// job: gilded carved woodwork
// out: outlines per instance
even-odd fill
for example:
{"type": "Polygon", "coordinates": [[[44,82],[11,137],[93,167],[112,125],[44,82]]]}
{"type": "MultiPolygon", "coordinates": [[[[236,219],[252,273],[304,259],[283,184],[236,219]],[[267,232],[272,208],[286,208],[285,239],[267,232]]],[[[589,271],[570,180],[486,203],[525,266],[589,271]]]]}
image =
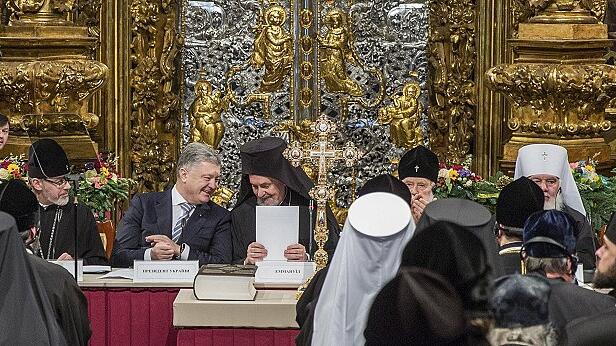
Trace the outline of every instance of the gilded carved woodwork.
{"type": "Polygon", "coordinates": [[[178,143],[176,134],[179,129],[180,118],[178,113],[180,101],[177,89],[176,68],[175,60],[183,41],[177,31],[180,1],[171,0],[133,0],[129,6],[131,18],[131,67],[130,71],[131,109],[132,169],[132,177],[139,182],[138,190],[142,191],[161,190],[171,181],[178,143]],[[153,148],[160,149],[160,154],[156,153],[153,148]]]}
{"type": "Polygon", "coordinates": [[[606,8],[607,0],[529,0],[530,5],[534,8],[536,15],[530,18],[528,22],[537,23],[559,23],[594,24],[598,22],[598,18],[601,18],[606,8]]]}
{"type": "Polygon", "coordinates": [[[504,170],[512,169],[519,147],[533,143],[552,143],[567,147],[570,160],[581,160],[595,155],[598,161],[604,162],[610,159],[610,151],[602,136],[613,126],[605,116],[605,111],[616,95],[616,67],[604,64],[604,54],[611,44],[607,38],[607,26],[598,23],[602,14],[598,9],[605,5],[605,1],[563,1],[554,0],[531,4],[534,14],[518,25],[517,38],[508,40],[515,54],[513,63],[495,66],[486,73],[487,85],[493,90],[506,96],[512,102],[512,112],[505,121],[512,136],[505,141],[501,165],[504,170]]]}
{"type": "Polygon", "coordinates": [[[421,90],[419,84],[410,82],[406,84],[402,90],[402,94],[393,96],[393,104],[380,109],[378,120],[380,124],[389,125],[390,131],[390,138],[396,146],[408,150],[424,143],[424,139],[420,122],[421,106],[419,99],[421,90]]]}
{"type": "Polygon", "coordinates": [[[132,153],[131,157],[132,167],[132,176],[140,178],[137,181],[137,191],[162,191],[166,188],[174,174],[174,154],[171,140],[162,140],[159,131],[153,128],[138,125],[133,127],[131,131],[132,145],[132,153]]]}
{"type": "Polygon", "coordinates": [[[2,54],[0,58],[0,111],[8,116],[12,125],[12,139],[6,149],[16,154],[26,152],[32,140],[42,137],[52,137],[62,144],[72,160],[85,160],[95,157],[96,145],[92,140],[90,133],[95,130],[99,122],[99,115],[93,112],[90,103],[92,95],[103,86],[108,78],[108,69],[105,64],[91,59],[97,43],[96,38],[89,37],[87,28],[73,23],[74,0],[19,1],[13,0],[5,3],[10,13],[8,23],[0,32],[0,50],[2,54]]]}
{"type": "Polygon", "coordinates": [[[429,5],[431,22],[429,30],[428,49],[430,68],[429,84],[430,91],[429,124],[430,124],[429,135],[431,148],[440,158],[450,162],[462,162],[466,155],[472,153],[472,145],[475,128],[476,106],[476,97],[475,66],[477,57],[476,46],[476,21],[475,0],[452,1],[448,0],[431,1],[429,5]]]}
{"type": "Polygon", "coordinates": [[[0,64],[0,103],[2,108],[11,110],[9,114],[13,114],[17,121],[21,119],[18,115],[40,115],[40,119],[26,122],[26,128],[30,129],[29,135],[59,134],[65,131],[72,133],[81,133],[84,129],[83,121],[88,129],[94,129],[98,123],[98,116],[83,111],[83,101],[103,85],[107,76],[107,67],[102,63],[91,60],[82,60],[68,59],[62,60],[23,62],[4,62],[0,64]],[[58,121],[54,121],[54,114],[64,114],[58,121]],[[71,117],[66,114],[74,114],[79,116],[71,117]]]}
{"type": "Polygon", "coordinates": [[[324,81],[327,91],[331,93],[339,93],[357,97],[363,96],[365,92],[359,84],[348,76],[347,69],[347,64],[359,65],[354,53],[352,34],[346,14],[337,7],[327,12],[324,23],[328,29],[326,35],[318,37],[319,45],[321,49],[320,58],[320,74],[324,81]]]}
{"type": "Polygon", "coordinates": [[[265,10],[261,20],[262,23],[258,24],[256,29],[258,33],[255,39],[253,52],[250,63],[258,69],[265,68],[264,74],[260,84],[259,91],[265,93],[269,93],[277,91],[281,88],[286,78],[290,75],[293,59],[292,44],[293,46],[293,38],[285,27],[287,17],[285,9],[279,5],[271,5],[265,10]]]}
{"type": "Polygon", "coordinates": [[[572,135],[599,135],[612,128],[610,122],[604,119],[603,113],[611,98],[616,97],[616,67],[608,65],[568,65],[530,64],[524,65],[511,64],[498,66],[491,70],[487,76],[489,83],[494,90],[505,94],[515,105],[520,110],[507,121],[509,130],[561,136],[572,135]]]}
{"type": "MultiPolygon", "coordinates": [[[[183,107],[182,138],[185,143],[190,140],[190,108],[196,96],[194,89],[202,71],[214,90],[229,96],[229,108],[221,116],[226,131],[219,147],[222,159],[223,185],[236,190],[239,184],[239,146],[252,139],[273,134],[294,140],[306,121],[311,121],[322,112],[338,123],[337,144],[351,139],[369,153],[361,159],[356,172],[343,166],[334,167],[327,178],[336,188],[336,207],[347,208],[354,198],[355,189],[373,176],[392,171],[391,160],[401,154],[403,149],[389,141],[389,126],[377,123],[379,109],[393,103],[384,95],[392,95],[414,79],[421,87],[419,120],[423,131],[427,131],[427,63],[426,50],[428,19],[427,4],[406,4],[396,0],[311,2],[217,0],[206,2],[189,0],[183,8],[182,30],[185,34],[185,44],[182,52],[183,86],[183,107]],[[292,34],[293,52],[292,71],[283,78],[274,77],[275,65],[268,70],[265,62],[262,37],[272,28],[282,38],[292,34]],[[284,8],[285,20],[275,19],[275,27],[263,15],[273,6],[284,8]],[[354,96],[346,92],[333,92],[327,87],[324,72],[330,85],[337,83],[352,91],[355,84],[362,90],[354,96]],[[262,82],[267,79],[282,81],[276,91],[263,90],[262,82]],[[254,57],[264,62],[260,67],[253,64],[254,57]],[[417,71],[418,78],[411,78],[407,71],[417,71]],[[327,48],[321,44],[326,41],[337,44],[327,48]]],[[[279,51],[270,40],[271,52],[279,51]]]]}
{"type": "MultiPolygon", "coordinates": [[[[544,0],[543,1],[521,0],[510,0],[511,16],[512,38],[518,38],[518,28],[520,23],[528,22],[533,17],[541,11],[545,12],[551,6],[555,6],[558,14],[558,5],[551,0],[552,2],[544,0]]],[[[602,22],[607,6],[607,0],[582,0],[576,5],[578,12],[583,11],[583,17],[576,19],[574,21],[593,23],[602,22]],[[594,18],[596,19],[589,18],[589,16],[594,18]]]]}
{"type": "Polygon", "coordinates": [[[195,85],[195,99],[190,109],[191,137],[191,142],[202,142],[207,144],[217,150],[225,132],[225,128],[222,120],[221,113],[227,109],[229,104],[229,94],[223,96],[219,90],[213,93],[211,83],[205,79],[200,79],[195,85]]]}
{"type": "Polygon", "coordinates": [[[89,36],[93,37],[100,38],[101,26],[100,16],[102,4],[101,3],[102,0],[77,0],[74,6],[75,12],[77,13],[77,17],[75,19],[75,24],[83,26],[88,27],[89,36]]]}

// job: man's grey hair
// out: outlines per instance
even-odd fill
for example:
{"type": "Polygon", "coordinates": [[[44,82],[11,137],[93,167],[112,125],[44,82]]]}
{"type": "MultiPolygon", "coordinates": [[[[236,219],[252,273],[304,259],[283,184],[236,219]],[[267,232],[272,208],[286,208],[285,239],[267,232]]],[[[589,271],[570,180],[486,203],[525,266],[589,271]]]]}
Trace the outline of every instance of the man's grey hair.
{"type": "Polygon", "coordinates": [[[209,146],[203,143],[197,142],[192,142],[187,145],[182,151],[179,157],[177,165],[177,173],[182,168],[189,169],[193,166],[202,162],[207,162],[215,165],[221,167],[221,162],[216,151],[209,146]]]}
{"type": "Polygon", "coordinates": [[[527,257],[525,263],[527,273],[534,272],[540,272],[558,274],[570,274],[571,270],[569,267],[568,258],[547,258],[527,257]]]}

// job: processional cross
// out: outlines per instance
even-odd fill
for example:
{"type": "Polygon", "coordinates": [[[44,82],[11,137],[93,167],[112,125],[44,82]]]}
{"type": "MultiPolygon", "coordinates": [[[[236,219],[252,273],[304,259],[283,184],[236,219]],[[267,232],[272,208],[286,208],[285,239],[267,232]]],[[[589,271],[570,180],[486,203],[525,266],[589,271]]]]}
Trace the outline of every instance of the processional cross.
{"type": "Polygon", "coordinates": [[[310,197],[316,201],[317,209],[314,239],[317,244],[317,250],[314,255],[314,259],[317,265],[317,269],[321,269],[327,265],[328,255],[324,248],[325,244],[328,239],[327,218],[327,204],[334,192],[327,180],[327,174],[330,168],[338,161],[343,161],[347,167],[352,167],[360,156],[360,150],[351,142],[347,142],[342,149],[336,149],[333,143],[332,138],[336,130],[336,124],[330,120],[323,113],[311,126],[311,134],[303,146],[300,142],[292,142],[283,154],[293,166],[297,167],[304,163],[309,164],[318,169],[318,176],[316,184],[309,192],[310,197]]]}

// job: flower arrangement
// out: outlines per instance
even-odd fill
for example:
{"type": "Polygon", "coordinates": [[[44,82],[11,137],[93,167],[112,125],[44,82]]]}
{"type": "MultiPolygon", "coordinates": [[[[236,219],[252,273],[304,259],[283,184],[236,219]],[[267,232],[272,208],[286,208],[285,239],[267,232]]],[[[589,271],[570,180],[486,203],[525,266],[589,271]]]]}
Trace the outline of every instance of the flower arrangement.
{"type": "Polygon", "coordinates": [[[27,164],[24,155],[14,156],[12,155],[5,158],[0,161],[0,181],[3,181],[15,179],[21,179],[27,181],[27,164]]]}
{"type": "MultiPolygon", "coordinates": [[[[608,223],[613,212],[616,211],[616,183],[616,176],[608,177],[601,175],[596,172],[596,167],[597,163],[593,158],[570,163],[570,168],[579,191],[585,210],[593,228],[596,231],[602,226],[608,223]]],[[[611,171],[616,175],[616,169],[611,171]]]]}
{"type": "Polygon", "coordinates": [[[604,177],[596,173],[596,163],[593,159],[589,159],[588,162],[584,160],[579,161],[570,163],[570,168],[579,190],[593,190],[600,189],[604,187],[604,177]]]}
{"type": "Polygon", "coordinates": [[[124,199],[128,199],[131,189],[134,184],[132,179],[120,177],[116,170],[117,164],[117,158],[110,157],[104,158],[100,154],[96,161],[90,162],[85,164],[85,168],[84,179],[79,182],[78,195],[82,202],[88,206],[92,210],[99,221],[103,221],[108,218],[108,213],[112,211],[116,202],[124,199]]]}
{"type": "MultiPolygon", "coordinates": [[[[488,179],[484,179],[470,170],[470,159],[467,159],[462,165],[449,165],[441,164],[435,194],[438,198],[460,198],[472,200],[485,206],[493,212],[501,189],[514,180],[500,172],[488,179]]],[[[591,159],[570,163],[570,168],[579,191],[588,217],[592,226],[595,231],[599,230],[603,225],[607,224],[612,214],[616,209],[616,169],[612,170],[614,176],[608,177],[596,173],[597,162],[592,157],[591,159]]]]}
{"type": "Polygon", "coordinates": [[[470,170],[470,157],[460,165],[456,164],[448,165],[441,163],[436,186],[435,195],[438,198],[456,198],[469,199],[479,203],[485,206],[493,212],[500,190],[503,186],[509,183],[511,179],[501,173],[486,180],[479,175],[470,170]]]}

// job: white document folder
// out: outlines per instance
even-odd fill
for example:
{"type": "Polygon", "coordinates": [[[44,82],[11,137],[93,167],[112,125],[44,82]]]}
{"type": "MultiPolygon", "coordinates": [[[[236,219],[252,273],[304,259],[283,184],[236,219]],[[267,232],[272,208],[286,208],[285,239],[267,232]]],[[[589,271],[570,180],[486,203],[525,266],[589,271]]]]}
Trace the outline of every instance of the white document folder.
{"type": "Polygon", "coordinates": [[[299,206],[256,206],[256,242],[260,243],[267,249],[268,253],[264,260],[266,261],[277,260],[287,260],[284,256],[284,252],[289,245],[298,243],[299,225],[299,206]]]}

